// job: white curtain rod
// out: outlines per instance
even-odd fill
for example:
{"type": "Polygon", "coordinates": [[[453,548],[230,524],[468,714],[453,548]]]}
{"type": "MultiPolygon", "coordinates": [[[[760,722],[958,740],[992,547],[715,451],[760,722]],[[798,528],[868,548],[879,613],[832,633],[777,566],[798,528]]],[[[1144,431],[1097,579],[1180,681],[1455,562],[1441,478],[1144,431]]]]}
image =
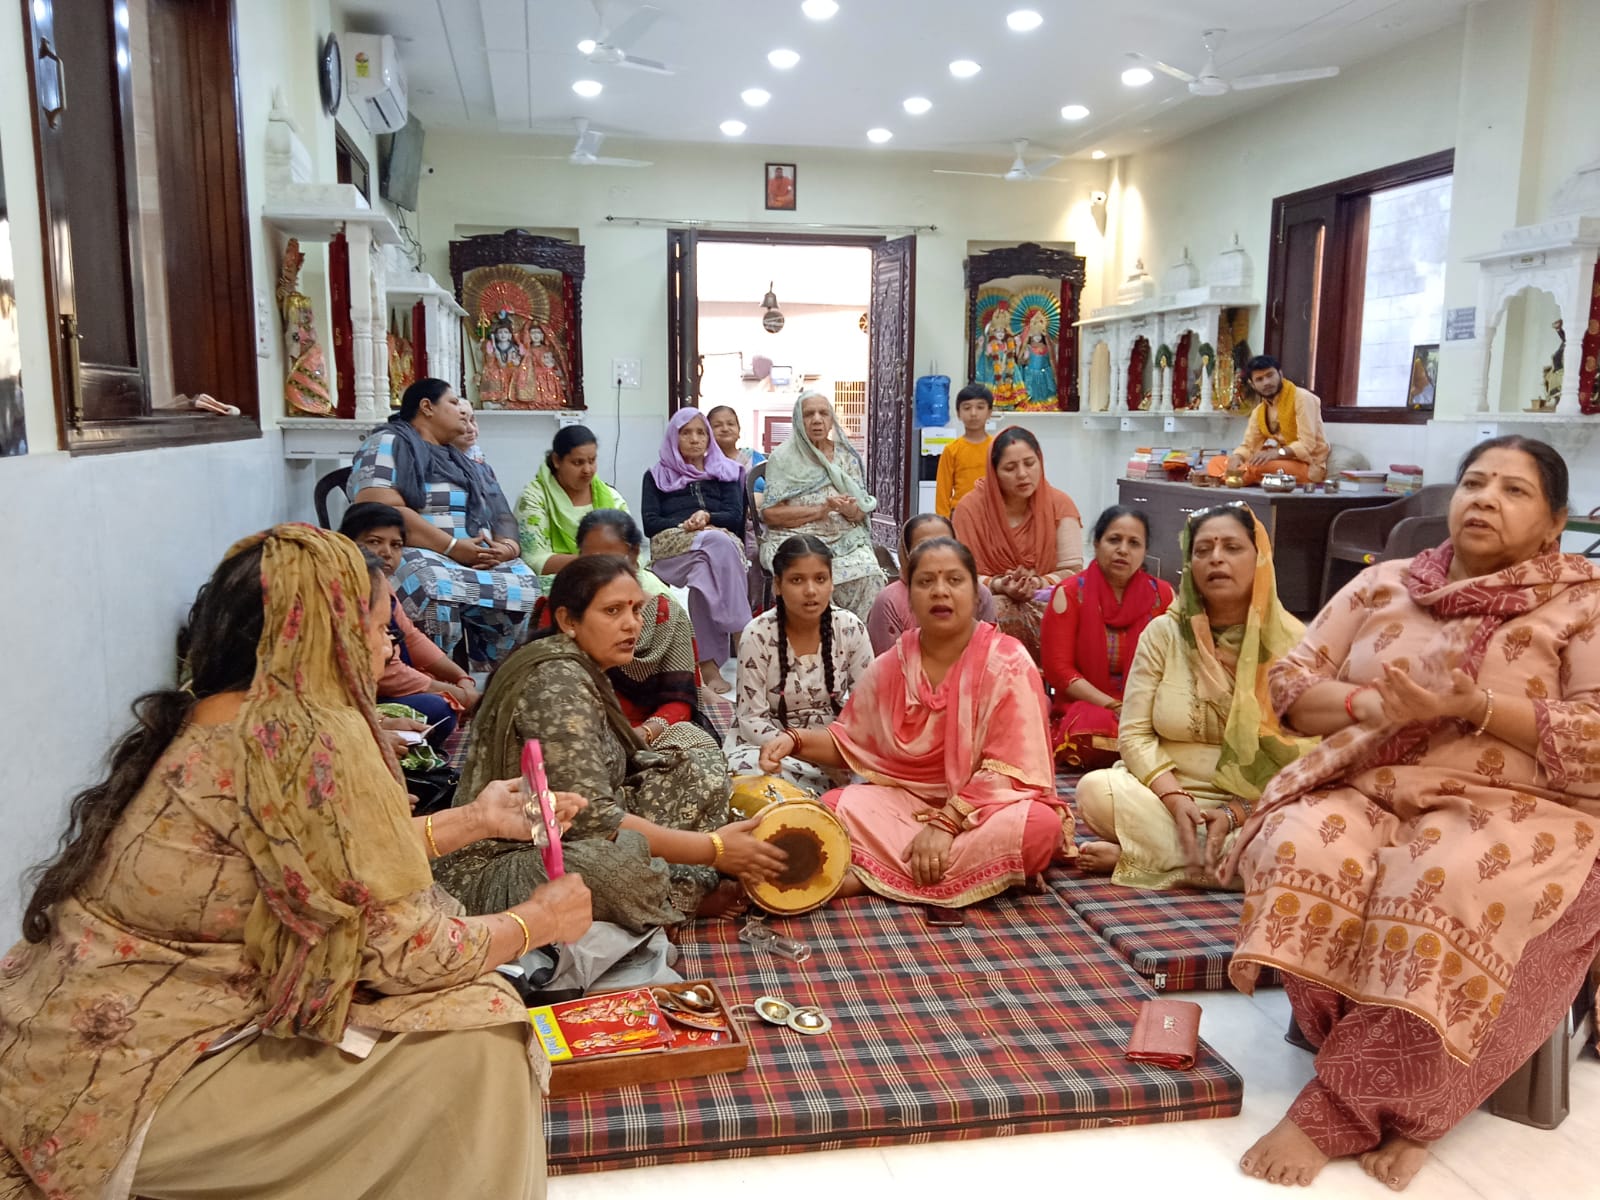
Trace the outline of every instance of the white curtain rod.
{"type": "Polygon", "coordinates": [[[695,218],[675,219],[607,215],[604,220],[609,224],[668,229],[675,228],[735,232],[815,232],[907,235],[937,232],[937,225],[860,225],[809,222],[767,221],[730,222],[695,218]]]}

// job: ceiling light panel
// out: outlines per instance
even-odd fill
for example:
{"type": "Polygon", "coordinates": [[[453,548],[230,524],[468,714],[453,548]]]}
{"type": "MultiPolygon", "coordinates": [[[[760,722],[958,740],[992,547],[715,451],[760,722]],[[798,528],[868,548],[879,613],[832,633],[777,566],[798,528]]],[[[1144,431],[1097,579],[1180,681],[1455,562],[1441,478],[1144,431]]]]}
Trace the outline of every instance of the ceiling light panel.
{"type": "Polygon", "coordinates": [[[1082,104],[1070,104],[1063,107],[1060,111],[1061,118],[1068,121],[1080,121],[1087,118],[1090,114],[1090,110],[1082,104]]]}
{"type": "Polygon", "coordinates": [[[584,98],[596,98],[603,92],[603,86],[599,81],[583,79],[575,82],[572,86],[573,92],[584,98]]]}
{"type": "Polygon", "coordinates": [[[905,99],[902,105],[904,111],[911,115],[924,115],[933,107],[931,101],[924,97],[916,96],[905,99]]]}
{"type": "Polygon", "coordinates": [[[730,119],[722,122],[719,127],[722,133],[729,137],[737,137],[745,133],[747,127],[745,123],[736,119],[730,119]]]}
{"type": "Polygon", "coordinates": [[[820,21],[827,20],[833,17],[839,10],[839,4],[834,0],[803,0],[801,7],[803,14],[813,20],[820,21]]]}
{"type": "Polygon", "coordinates": [[[976,61],[965,59],[958,59],[949,64],[950,73],[955,77],[963,79],[970,78],[978,74],[982,68],[976,61]]]}
{"type": "Polygon", "coordinates": [[[597,44],[595,40],[587,38],[577,43],[578,51],[585,56],[592,54],[597,49],[597,44]]]}
{"type": "Polygon", "coordinates": [[[1015,32],[1030,32],[1040,27],[1043,22],[1042,16],[1036,11],[1029,9],[1020,9],[1007,14],[1006,21],[1008,27],[1015,32]]]}
{"type": "Polygon", "coordinates": [[[741,100],[750,107],[761,107],[767,104],[771,97],[770,93],[763,89],[754,87],[741,91],[741,100]]]}
{"type": "Polygon", "coordinates": [[[1131,87],[1142,87],[1147,85],[1154,79],[1151,71],[1143,67],[1130,67],[1122,72],[1121,79],[1124,85],[1131,87]]]}
{"type": "Polygon", "coordinates": [[[1107,158],[1107,153],[1103,150],[1097,149],[1091,152],[1091,158],[1098,161],[1107,158]]]}
{"type": "Polygon", "coordinates": [[[767,58],[770,64],[777,69],[784,70],[792,69],[800,60],[799,54],[791,49],[779,48],[768,53],[767,58]]]}
{"type": "Polygon", "coordinates": [[[892,132],[886,128],[878,127],[867,130],[867,136],[870,141],[876,144],[884,144],[891,140],[893,136],[892,132]]]}

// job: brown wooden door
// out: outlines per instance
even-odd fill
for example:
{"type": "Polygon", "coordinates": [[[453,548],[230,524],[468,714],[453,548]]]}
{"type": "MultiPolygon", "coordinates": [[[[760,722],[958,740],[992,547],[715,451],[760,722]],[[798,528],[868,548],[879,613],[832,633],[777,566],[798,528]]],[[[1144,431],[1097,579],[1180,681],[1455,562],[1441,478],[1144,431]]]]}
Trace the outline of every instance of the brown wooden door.
{"type": "Polygon", "coordinates": [[[869,309],[868,429],[870,441],[866,464],[868,489],[879,501],[870,523],[875,542],[891,548],[897,546],[900,527],[912,510],[912,451],[914,321],[916,240],[915,235],[876,244],[872,251],[872,275],[869,309]]]}
{"type": "Polygon", "coordinates": [[[681,408],[699,406],[703,360],[699,355],[698,332],[697,230],[668,230],[668,328],[669,414],[681,408]]]}

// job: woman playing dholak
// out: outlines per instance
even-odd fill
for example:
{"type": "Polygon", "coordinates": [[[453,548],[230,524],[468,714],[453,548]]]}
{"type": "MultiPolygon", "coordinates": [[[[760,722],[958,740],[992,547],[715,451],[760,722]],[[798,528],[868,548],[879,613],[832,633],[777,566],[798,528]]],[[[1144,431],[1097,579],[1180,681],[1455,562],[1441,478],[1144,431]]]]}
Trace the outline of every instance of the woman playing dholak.
{"type": "Polygon", "coordinates": [[[1325,737],[1320,747],[1273,779],[1223,870],[1237,866],[1247,888],[1231,979],[1249,992],[1262,965],[1279,968],[1298,1026],[1318,1049],[1315,1074],[1275,1128],[1243,1156],[1243,1170],[1278,1183],[1305,1184],[1333,1157],[1361,1155],[1364,1169],[1392,1188],[1404,1187],[1426,1159],[1428,1147],[1495,1091],[1560,1025],[1600,947],[1600,761],[1600,571],[1585,559],[1558,551],[1568,500],[1567,466],[1549,445],[1516,436],[1480,443],[1463,458],[1448,516],[1449,541],[1414,558],[1371,566],[1332,599],[1297,648],[1271,672],[1272,702],[1293,727],[1325,737]]]}
{"type": "MultiPolygon", "coordinates": [[[[425,819],[411,818],[398,769],[377,741],[373,685],[388,655],[389,587],[344,537],[302,525],[282,525],[236,544],[197,598],[188,620],[186,688],[151,692],[134,703],[139,722],[113,749],[108,777],[75,797],[64,847],[39,877],[22,922],[24,939],[0,960],[0,1194],[13,1198],[343,1197],[544,1196],[543,1139],[525,1006],[495,968],[546,942],[577,939],[589,926],[588,892],[575,876],[517,896],[507,911],[472,918],[431,885],[425,851],[454,849],[479,836],[531,839],[533,828],[517,783],[492,782],[471,806],[425,819]],[[470,1107],[441,1137],[436,1105],[470,1107]]],[[[567,819],[583,801],[563,795],[558,808],[567,819]]]]}
{"type": "Polygon", "coordinates": [[[1040,444],[1031,432],[1013,425],[996,436],[990,448],[990,471],[956,507],[952,520],[959,540],[971,549],[978,566],[980,581],[994,592],[999,629],[1018,639],[1036,660],[1039,655],[1043,601],[1040,595],[1082,567],[1082,523],[1074,501],[1046,481],[1040,444]]]}
{"type": "Polygon", "coordinates": [[[1266,698],[1267,669],[1298,642],[1304,628],[1278,601],[1268,534],[1245,505],[1227,504],[1193,513],[1180,540],[1185,559],[1177,603],[1145,627],[1130,669],[1119,719],[1120,762],[1082,777],[1076,791],[1077,813],[1102,840],[1081,847],[1079,867],[1133,887],[1156,888],[1213,883],[1210,872],[1231,847],[1253,803],[1276,771],[1308,750],[1312,742],[1283,732],[1266,698]]]}
{"type": "MultiPolygon", "coordinates": [[[[732,877],[771,877],[783,868],[783,853],[749,835],[753,822],[728,822],[729,783],[726,760],[710,735],[688,723],[673,724],[647,744],[620,707],[607,671],[630,663],[640,634],[643,593],[627,558],[584,555],[559,571],[547,600],[554,627],[540,631],[494,675],[479,708],[457,798],[460,803],[484,780],[517,773],[526,740],[541,740],[549,786],[582,795],[590,801],[563,843],[567,869],[582,876],[593,894],[596,919],[639,930],[655,925],[674,925],[697,914],[716,915],[743,898],[732,877]]],[[[545,877],[540,850],[517,843],[485,842],[436,863],[435,877],[471,911],[488,911],[545,877]]]]}
{"type": "Polygon", "coordinates": [[[1139,641],[1147,625],[1173,603],[1172,586],[1144,570],[1149,537],[1148,517],[1140,510],[1115,505],[1101,513],[1093,529],[1094,560],[1083,571],[1066,579],[1052,591],[1043,617],[1041,633],[1041,664],[1052,699],[1052,741],[1059,760],[1067,766],[1109,767],[1118,755],[1115,745],[1129,671],[1139,641]]]}
{"type": "Polygon", "coordinates": [[[977,596],[976,569],[969,550],[950,538],[924,541],[910,554],[910,597],[919,628],[905,633],[892,651],[876,659],[838,719],[828,729],[783,731],[763,747],[760,766],[771,774],[789,754],[829,768],[847,768],[866,779],[823,796],[850,833],[853,871],[838,894],[851,897],[869,889],[892,899],[944,907],[963,907],[1002,892],[1074,853],[1071,814],[1055,792],[1045,700],[1037,669],[1019,643],[973,618],[977,596]]]}
{"type": "Polygon", "coordinates": [[[700,669],[707,685],[720,693],[728,691],[719,671],[730,654],[731,641],[749,621],[748,564],[742,551],[746,517],[742,467],[725,456],[713,439],[704,415],[687,407],[673,415],[662,438],[657,463],[645,472],[642,484],[641,521],[652,548],[652,570],[665,582],[688,590],[688,608],[701,658],[700,669]]]}
{"type": "Polygon", "coordinates": [[[867,492],[862,461],[837,419],[831,402],[823,394],[807,391],[796,400],[791,436],[773,452],[766,464],[765,489],[761,494],[761,519],[765,529],[760,544],[760,562],[769,572],[778,547],[793,534],[819,537],[833,553],[834,602],[864,621],[885,580],[868,531],[868,516],[877,509],[877,500],[867,492]]]}

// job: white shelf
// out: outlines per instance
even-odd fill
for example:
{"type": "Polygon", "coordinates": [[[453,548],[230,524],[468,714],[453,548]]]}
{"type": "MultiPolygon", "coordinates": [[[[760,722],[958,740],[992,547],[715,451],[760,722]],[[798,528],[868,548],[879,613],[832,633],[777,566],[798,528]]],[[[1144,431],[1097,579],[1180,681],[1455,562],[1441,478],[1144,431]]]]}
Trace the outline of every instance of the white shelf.
{"type": "Polygon", "coordinates": [[[1139,431],[1159,428],[1164,432],[1214,429],[1232,420],[1244,418],[1247,414],[1218,411],[1179,410],[1169,411],[1136,410],[1132,411],[1106,411],[1066,415],[1080,415],[1083,428],[1131,431],[1139,431]]]}
{"type": "Polygon", "coordinates": [[[386,415],[375,420],[302,417],[283,418],[277,423],[282,436],[282,451],[285,459],[303,461],[333,461],[352,458],[365,436],[385,419],[386,415]]]}
{"type": "Polygon", "coordinates": [[[289,236],[305,242],[328,242],[351,225],[368,227],[373,243],[383,245],[401,245],[401,236],[393,221],[385,214],[374,210],[303,202],[269,204],[262,209],[262,219],[289,236]]]}

